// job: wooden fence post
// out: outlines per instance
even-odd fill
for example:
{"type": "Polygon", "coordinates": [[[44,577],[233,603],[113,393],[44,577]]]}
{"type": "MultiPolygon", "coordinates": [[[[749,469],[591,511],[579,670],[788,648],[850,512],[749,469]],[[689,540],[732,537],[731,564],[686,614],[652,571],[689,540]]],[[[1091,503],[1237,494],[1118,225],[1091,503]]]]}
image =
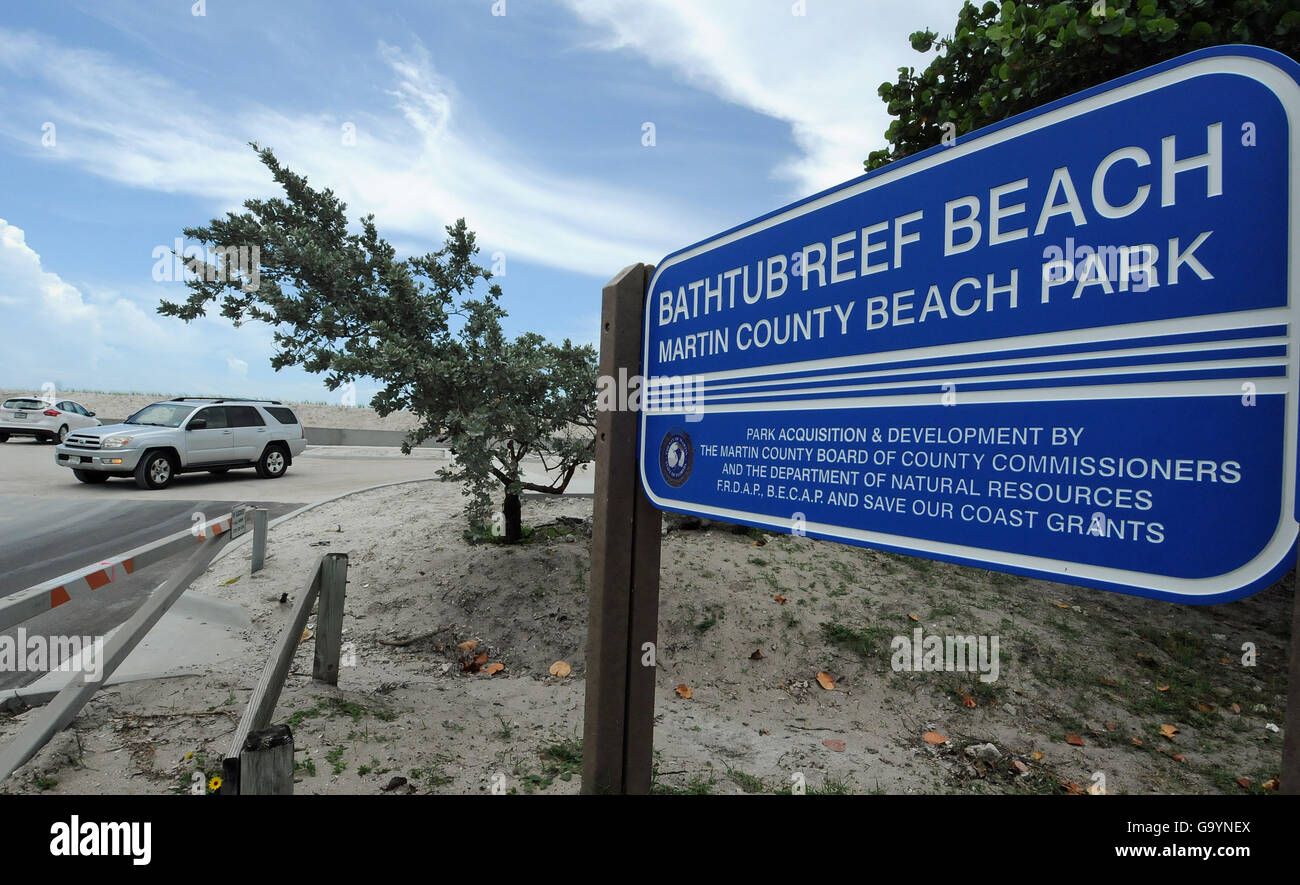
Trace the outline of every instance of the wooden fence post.
{"type": "Polygon", "coordinates": [[[264,508],[259,508],[253,511],[253,545],[252,549],[250,574],[260,571],[264,566],[268,532],[268,510],[264,508]]]}
{"type": "Polygon", "coordinates": [[[241,795],[293,795],[294,744],[290,728],[286,725],[276,725],[250,733],[245,740],[240,755],[240,786],[239,791],[241,795]]]}
{"type": "Polygon", "coordinates": [[[316,622],[316,637],[313,667],[313,679],[337,686],[340,662],[342,626],[345,597],[348,556],[342,553],[326,554],[321,565],[321,579],[316,622]]]}
{"type": "MultiPolygon", "coordinates": [[[[654,657],[657,653],[657,631],[661,517],[642,492],[637,453],[638,412],[616,408],[626,399],[623,391],[613,409],[598,411],[586,672],[582,792],[647,794],[651,787],[655,674],[654,657]]],[[[654,267],[638,263],[625,269],[603,288],[599,374],[624,382],[640,373],[644,298],[654,267]]]]}

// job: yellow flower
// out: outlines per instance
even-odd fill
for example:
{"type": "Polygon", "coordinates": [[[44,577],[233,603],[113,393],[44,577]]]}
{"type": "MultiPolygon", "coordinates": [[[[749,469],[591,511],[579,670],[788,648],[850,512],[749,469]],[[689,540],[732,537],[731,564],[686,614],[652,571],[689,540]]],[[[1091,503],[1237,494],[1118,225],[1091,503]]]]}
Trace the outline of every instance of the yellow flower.
{"type": "Polygon", "coordinates": [[[193,752],[190,752],[185,755],[184,759],[187,761],[193,758],[193,752]]]}
{"type": "Polygon", "coordinates": [[[209,791],[214,792],[218,791],[222,784],[222,779],[218,776],[213,776],[209,781],[208,785],[209,791]]]}

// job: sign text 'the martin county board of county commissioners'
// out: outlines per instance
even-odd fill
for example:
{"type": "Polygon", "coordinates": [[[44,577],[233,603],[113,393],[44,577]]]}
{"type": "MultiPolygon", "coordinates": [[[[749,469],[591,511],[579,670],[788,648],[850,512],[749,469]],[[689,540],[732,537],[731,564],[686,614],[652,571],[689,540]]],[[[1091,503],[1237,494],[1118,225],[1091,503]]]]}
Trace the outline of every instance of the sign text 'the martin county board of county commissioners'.
{"type": "Polygon", "coordinates": [[[1287,260],[1296,243],[1294,121],[1300,118],[1300,65],[1270,50],[1235,45],[1194,52],[941,145],[668,256],[658,265],[646,297],[643,375],[648,380],[640,430],[642,482],[653,504],[663,509],[1188,603],[1222,601],[1262,589],[1284,574],[1294,557],[1296,535],[1297,333],[1295,266],[1287,260]]]}

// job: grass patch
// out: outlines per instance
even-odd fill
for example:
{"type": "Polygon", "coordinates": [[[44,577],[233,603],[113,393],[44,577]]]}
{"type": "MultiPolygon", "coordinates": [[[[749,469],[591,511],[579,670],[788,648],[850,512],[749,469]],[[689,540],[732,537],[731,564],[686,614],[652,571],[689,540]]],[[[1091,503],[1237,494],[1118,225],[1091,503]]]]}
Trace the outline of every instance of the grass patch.
{"type": "Polygon", "coordinates": [[[836,621],[830,621],[822,624],[822,636],[827,642],[854,652],[864,659],[883,663],[888,661],[890,645],[895,634],[893,630],[880,626],[872,626],[864,628],[855,628],[836,621]]]}

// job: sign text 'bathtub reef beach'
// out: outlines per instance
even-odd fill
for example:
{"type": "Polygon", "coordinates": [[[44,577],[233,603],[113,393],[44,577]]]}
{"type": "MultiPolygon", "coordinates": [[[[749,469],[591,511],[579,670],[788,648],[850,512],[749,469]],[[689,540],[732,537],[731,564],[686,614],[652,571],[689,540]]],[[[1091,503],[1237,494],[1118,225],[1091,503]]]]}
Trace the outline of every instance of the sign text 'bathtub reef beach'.
{"type": "Polygon", "coordinates": [[[1300,66],[1280,53],[1230,45],[1192,53],[948,142],[675,253],[658,264],[646,295],[642,374],[647,379],[639,439],[642,486],[658,508],[1084,585],[1187,602],[1220,602],[1262,589],[1284,574],[1294,561],[1300,317],[1296,315],[1294,121],[1300,118],[1300,66]]]}

